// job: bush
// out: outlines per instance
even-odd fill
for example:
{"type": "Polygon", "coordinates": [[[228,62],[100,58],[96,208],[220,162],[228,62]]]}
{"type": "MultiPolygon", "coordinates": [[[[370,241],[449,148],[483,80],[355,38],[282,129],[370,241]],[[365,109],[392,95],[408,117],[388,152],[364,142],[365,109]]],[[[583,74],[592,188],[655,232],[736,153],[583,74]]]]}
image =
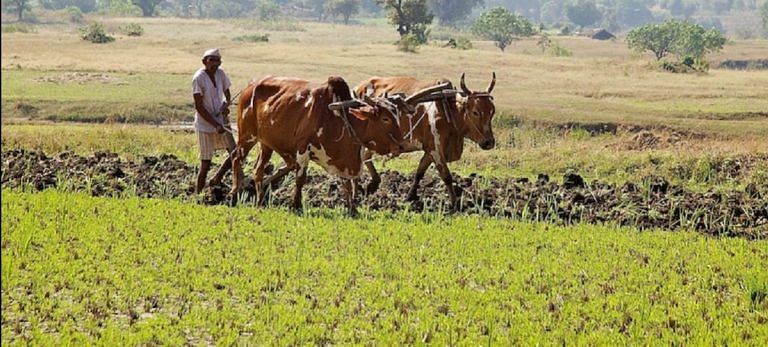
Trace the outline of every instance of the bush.
{"type": "Polygon", "coordinates": [[[95,22],[87,26],[80,28],[81,38],[84,40],[94,43],[108,43],[114,41],[115,39],[114,37],[110,36],[106,33],[102,24],[95,22]]]}
{"type": "Polygon", "coordinates": [[[405,34],[396,44],[398,50],[404,52],[415,53],[417,50],[420,44],[419,40],[417,36],[413,34],[405,34]]]}
{"type": "Polygon", "coordinates": [[[121,30],[125,35],[130,36],[142,36],[144,32],[144,29],[139,24],[135,23],[130,23],[125,26],[120,28],[122,29],[121,30]]]}
{"type": "Polygon", "coordinates": [[[34,26],[26,24],[13,24],[9,25],[3,25],[2,28],[2,33],[36,33],[37,31],[34,26]]]}
{"type": "Polygon", "coordinates": [[[661,61],[660,66],[662,70],[674,73],[704,73],[708,71],[711,65],[705,60],[701,59],[696,59],[691,57],[687,57],[680,62],[661,61]]]}
{"type": "Polygon", "coordinates": [[[247,42],[251,42],[255,43],[260,42],[269,42],[269,34],[255,34],[253,35],[245,35],[234,38],[233,40],[238,41],[247,42]]]}
{"type": "Polygon", "coordinates": [[[550,47],[548,49],[549,54],[556,57],[569,57],[573,55],[572,51],[560,45],[557,41],[551,43],[550,47]]]}
{"type": "Polygon", "coordinates": [[[447,47],[455,49],[465,50],[472,49],[473,47],[472,42],[468,39],[463,37],[457,38],[459,39],[449,38],[448,41],[444,47],[447,47]]]}
{"type": "Polygon", "coordinates": [[[82,23],[84,16],[83,18],[83,13],[80,9],[80,8],[74,6],[70,6],[66,8],[66,12],[68,13],[70,22],[75,23],[82,23]]]}

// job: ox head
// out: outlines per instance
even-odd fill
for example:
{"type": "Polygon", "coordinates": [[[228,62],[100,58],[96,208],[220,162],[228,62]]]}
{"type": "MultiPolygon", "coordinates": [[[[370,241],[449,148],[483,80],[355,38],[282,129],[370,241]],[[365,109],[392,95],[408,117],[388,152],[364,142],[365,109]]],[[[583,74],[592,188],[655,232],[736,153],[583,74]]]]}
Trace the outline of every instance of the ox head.
{"type": "Polygon", "coordinates": [[[399,155],[404,149],[405,144],[402,133],[399,126],[399,121],[397,115],[397,106],[386,98],[373,98],[369,96],[364,96],[363,100],[357,99],[334,103],[329,106],[332,110],[335,109],[347,108],[350,115],[357,120],[356,123],[362,123],[363,127],[357,134],[363,145],[370,150],[382,155],[399,155]]]}
{"type": "Polygon", "coordinates": [[[463,103],[463,115],[467,129],[466,137],[477,143],[483,150],[489,150],[495,146],[495,140],[492,129],[492,120],[495,113],[495,106],[491,93],[495,85],[496,79],[495,71],[488,87],[485,91],[473,91],[468,88],[465,83],[465,73],[461,75],[460,87],[466,98],[459,102],[463,103]]]}

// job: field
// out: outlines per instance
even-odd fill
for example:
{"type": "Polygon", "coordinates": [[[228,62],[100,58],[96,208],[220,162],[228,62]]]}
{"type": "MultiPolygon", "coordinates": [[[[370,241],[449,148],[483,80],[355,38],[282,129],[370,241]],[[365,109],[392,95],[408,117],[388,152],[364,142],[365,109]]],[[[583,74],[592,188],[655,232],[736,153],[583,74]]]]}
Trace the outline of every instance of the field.
{"type": "Polygon", "coordinates": [[[602,42],[580,37],[552,37],[574,54],[555,58],[539,51],[535,39],[518,41],[502,53],[489,42],[474,41],[472,50],[442,48],[448,37],[468,37],[466,33],[444,28],[433,30],[437,40],[413,53],[398,52],[393,44],[398,34],[381,20],[365,20],[350,26],[328,23],[189,20],[169,18],[96,18],[117,36],[117,42],[98,46],[78,39],[77,28],[52,13],[30,32],[15,32],[4,22],[2,48],[2,344],[265,345],[435,344],[442,345],[620,345],[695,344],[761,345],[768,333],[768,70],[720,70],[718,61],[764,59],[768,41],[730,41],[723,51],[711,56],[713,68],[706,74],[672,74],[654,67],[651,56],[629,52],[622,40],[602,42]],[[198,196],[191,192],[197,161],[196,139],[185,123],[192,119],[191,75],[200,65],[200,52],[219,46],[236,94],[250,79],[270,74],[320,80],[339,74],[353,85],[372,75],[410,75],[424,79],[449,78],[455,82],[466,71],[469,88],[483,89],[496,72],[494,132],[498,146],[488,152],[467,141],[463,158],[450,166],[462,188],[462,209],[454,214],[446,212],[444,187],[432,170],[422,186],[422,201],[407,204],[403,198],[419,156],[415,153],[376,163],[385,172],[382,192],[359,198],[361,217],[345,217],[336,181],[313,169],[302,215],[286,209],[292,177],[273,191],[268,208],[257,208],[244,201],[236,207],[223,206],[222,189],[198,196]],[[119,35],[118,26],[134,22],[146,28],[142,38],[119,35]],[[237,36],[269,33],[268,43],[235,42],[237,36]]]}

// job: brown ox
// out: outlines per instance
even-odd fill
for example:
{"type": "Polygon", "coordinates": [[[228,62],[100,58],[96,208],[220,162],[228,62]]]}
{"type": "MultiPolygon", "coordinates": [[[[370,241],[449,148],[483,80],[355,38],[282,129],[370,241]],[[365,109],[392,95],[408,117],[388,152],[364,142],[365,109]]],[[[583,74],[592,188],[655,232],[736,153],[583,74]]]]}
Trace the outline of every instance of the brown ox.
{"type": "MultiPolygon", "coordinates": [[[[495,107],[491,93],[495,84],[496,76],[493,72],[493,78],[486,91],[472,91],[466,87],[463,73],[460,84],[463,94],[456,99],[449,97],[420,105],[414,113],[400,112],[400,126],[408,143],[405,148],[405,152],[422,150],[424,154],[421,159],[408,195],[408,200],[416,200],[419,184],[429,166],[434,162],[440,176],[445,183],[452,208],[457,208],[457,195],[453,187],[453,181],[447,163],[459,160],[463,152],[463,143],[465,137],[475,142],[485,151],[494,147],[495,141],[492,129],[492,119],[495,113],[495,107]]],[[[444,82],[422,82],[410,77],[374,77],[362,82],[355,90],[358,95],[365,93],[371,84],[373,88],[372,96],[396,93],[403,93],[410,95],[428,86],[444,82]]],[[[378,188],[381,178],[370,160],[372,153],[366,154],[366,166],[372,178],[366,190],[371,193],[378,188]]]]}
{"type": "Polygon", "coordinates": [[[293,208],[302,209],[302,189],[306,179],[306,172],[310,159],[330,173],[345,178],[344,187],[350,213],[356,213],[353,203],[354,191],[350,180],[361,175],[364,148],[380,154],[398,154],[401,150],[402,134],[398,126],[393,105],[368,99],[364,102],[351,98],[349,85],[341,77],[330,77],[326,83],[316,84],[300,79],[269,76],[246,87],[240,95],[238,109],[238,143],[232,157],[234,180],[232,191],[233,197],[241,187],[243,178],[242,165],[244,159],[255,144],[260,143],[261,151],[253,174],[259,203],[263,203],[264,175],[265,169],[273,152],[277,152],[286,162],[285,170],[294,170],[296,175],[296,189],[293,196],[293,208]]]}

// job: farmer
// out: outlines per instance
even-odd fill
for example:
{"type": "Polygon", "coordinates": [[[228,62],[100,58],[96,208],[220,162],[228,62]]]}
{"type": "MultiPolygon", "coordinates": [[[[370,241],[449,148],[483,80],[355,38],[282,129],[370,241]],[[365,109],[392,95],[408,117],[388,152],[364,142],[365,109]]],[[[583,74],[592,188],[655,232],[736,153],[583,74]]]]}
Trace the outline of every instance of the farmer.
{"type": "MultiPolygon", "coordinates": [[[[229,107],[231,103],[230,80],[224,71],[219,68],[221,64],[221,55],[218,49],[209,49],[203,53],[202,60],[204,67],[199,69],[193,76],[192,85],[192,91],[196,113],[194,123],[199,146],[201,163],[197,179],[195,192],[199,193],[203,191],[214,151],[220,149],[227,149],[230,155],[235,147],[235,141],[229,125],[229,107]]],[[[213,186],[218,185],[231,167],[229,155],[208,185],[213,186]]]]}

